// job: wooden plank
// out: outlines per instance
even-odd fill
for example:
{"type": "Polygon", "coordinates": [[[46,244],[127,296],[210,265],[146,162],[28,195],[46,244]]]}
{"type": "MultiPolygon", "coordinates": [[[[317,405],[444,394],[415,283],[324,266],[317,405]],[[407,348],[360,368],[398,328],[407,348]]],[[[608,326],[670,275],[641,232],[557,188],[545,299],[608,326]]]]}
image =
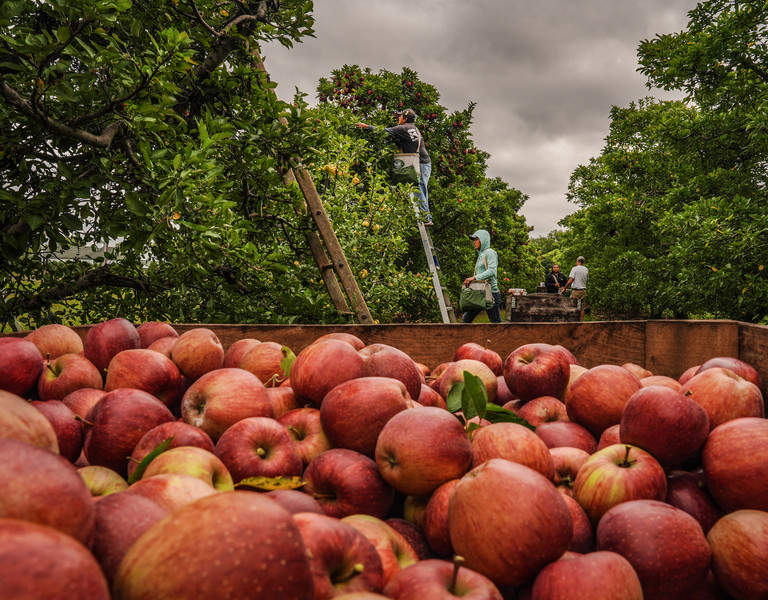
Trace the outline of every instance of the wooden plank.
{"type": "Polygon", "coordinates": [[[738,358],[754,367],[761,375],[763,383],[762,390],[765,399],[768,401],[768,326],[755,324],[739,323],[739,353],[738,358]]]}
{"type": "Polygon", "coordinates": [[[527,295],[508,295],[506,302],[506,320],[512,322],[558,322],[579,321],[580,313],[580,307],[579,300],[556,294],[536,293],[527,295]]]}
{"type": "Polygon", "coordinates": [[[708,359],[717,356],[739,356],[739,323],[734,321],[712,320],[670,321],[660,320],[656,321],[648,321],[646,327],[646,342],[647,352],[642,365],[655,374],[677,378],[689,367],[701,364],[708,359]]]}

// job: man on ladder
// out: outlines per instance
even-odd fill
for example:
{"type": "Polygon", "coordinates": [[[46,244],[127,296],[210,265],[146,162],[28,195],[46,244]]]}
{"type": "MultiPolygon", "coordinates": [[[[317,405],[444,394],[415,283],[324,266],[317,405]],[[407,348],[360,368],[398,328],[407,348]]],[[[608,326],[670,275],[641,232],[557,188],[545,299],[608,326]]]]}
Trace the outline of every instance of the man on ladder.
{"type": "MultiPolygon", "coordinates": [[[[386,132],[392,137],[398,146],[400,153],[395,156],[402,159],[407,171],[408,166],[404,161],[413,159],[414,179],[408,181],[414,185],[418,185],[418,192],[412,193],[412,202],[417,215],[417,224],[424,249],[426,258],[432,277],[433,285],[438,301],[443,323],[455,323],[457,319],[446,288],[440,283],[440,269],[430,234],[427,228],[433,225],[428,202],[428,184],[431,173],[431,161],[420,132],[414,124],[416,114],[414,110],[409,108],[396,113],[398,120],[398,126],[385,128],[386,132]]],[[[376,128],[363,123],[357,123],[357,127],[372,130],[376,128]]]]}
{"type": "MultiPolygon", "coordinates": [[[[413,109],[409,108],[395,113],[398,120],[398,125],[385,128],[386,133],[393,138],[399,149],[400,153],[413,155],[418,154],[419,177],[418,186],[418,207],[421,213],[419,220],[426,226],[432,226],[432,218],[429,210],[428,195],[428,184],[431,174],[431,160],[420,132],[415,125],[416,114],[413,109]]],[[[369,130],[376,130],[374,126],[359,122],[356,126],[369,130]]]]}

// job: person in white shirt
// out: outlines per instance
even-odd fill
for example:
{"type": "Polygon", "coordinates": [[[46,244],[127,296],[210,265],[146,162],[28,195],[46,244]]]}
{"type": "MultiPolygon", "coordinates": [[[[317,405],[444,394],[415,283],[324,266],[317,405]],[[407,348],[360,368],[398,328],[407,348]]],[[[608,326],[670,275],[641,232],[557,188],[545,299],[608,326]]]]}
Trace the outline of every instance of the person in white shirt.
{"type": "Polygon", "coordinates": [[[580,321],[584,320],[586,297],[586,290],[589,273],[588,269],[584,265],[585,260],[583,256],[577,257],[577,264],[570,270],[569,278],[562,290],[567,290],[569,286],[572,288],[571,298],[581,299],[580,321]]]}

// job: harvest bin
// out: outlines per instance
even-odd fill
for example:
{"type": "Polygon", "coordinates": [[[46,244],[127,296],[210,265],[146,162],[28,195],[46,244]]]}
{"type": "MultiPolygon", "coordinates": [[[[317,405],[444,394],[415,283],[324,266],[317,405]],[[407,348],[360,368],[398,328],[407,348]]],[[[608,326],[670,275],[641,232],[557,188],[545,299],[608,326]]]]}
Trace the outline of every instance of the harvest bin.
{"type": "MultiPolygon", "coordinates": [[[[677,378],[689,367],[700,364],[712,357],[729,356],[741,359],[757,369],[765,383],[762,392],[766,395],[768,384],[768,326],[725,320],[640,320],[624,321],[470,324],[311,325],[273,325],[173,324],[179,333],[195,327],[206,327],[215,332],[226,349],[236,340],[246,338],[277,342],[287,346],[296,354],[322,334],[339,331],[352,333],[368,344],[382,343],[394,346],[409,354],[414,360],[433,368],[443,362],[452,361],[457,348],[464,343],[474,342],[495,350],[504,359],[516,348],[526,343],[537,342],[563,345],[573,352],[583,366],[590,368],[604,363],[619,364],[630,362],[643,366],[655,374],[677,378]]],[[[89,326],[79,326],[74,328],[84,337],[89,326]]]]}

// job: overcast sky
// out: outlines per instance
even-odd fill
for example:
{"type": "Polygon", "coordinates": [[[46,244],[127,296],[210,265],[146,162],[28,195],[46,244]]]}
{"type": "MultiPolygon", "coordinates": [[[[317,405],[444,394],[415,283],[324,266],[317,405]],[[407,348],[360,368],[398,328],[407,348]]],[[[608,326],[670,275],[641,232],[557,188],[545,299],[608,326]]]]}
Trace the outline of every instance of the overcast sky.
{"type": "Polygon", "coordinates": [[[578,208],[564,198],[573,169],[599,155],[609,128],[611,106],[624,106],[647,95],[668,98],[661,90],[647,90],[645,78],[636,71],[639,41],[686,28],[687,14],[698,2],[689,0],[315,0],[316,35],[288,50],[275,43],[262,48],[266,66],[282,100],[291,101],[295,88],[308,94],[308,101],[315,105],[317,81],[346,63],[399,73],[405,66],[417,72],[421,80],[436,87],[441,96],[440,103],[449,111],[462,110],[471,102],[477,102],[471,132],[476,145],[490,154],[488,176],[497,177],[531,197],[521,211],[534,229],[532,236],[539,237],[558,227],[558,221],[578,208]]]}

